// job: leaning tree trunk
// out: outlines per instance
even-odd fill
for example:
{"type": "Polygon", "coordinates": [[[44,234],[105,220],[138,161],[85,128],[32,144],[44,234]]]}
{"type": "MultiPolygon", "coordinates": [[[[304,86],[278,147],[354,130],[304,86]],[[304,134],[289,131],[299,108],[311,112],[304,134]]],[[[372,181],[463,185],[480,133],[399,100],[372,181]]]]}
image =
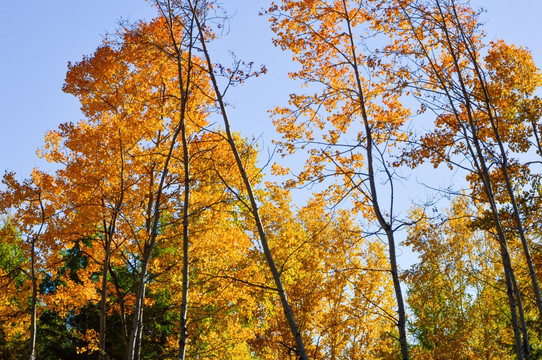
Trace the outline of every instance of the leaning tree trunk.
{"type": "Polygon", "coordinates": [[[201,22],[198,16],[198,11],[193,5],[191,0],[188,0],[198,31],[202,48],[207,64],[207,70],[212,82],[213,88],[220,110],[224,123],[227,139],[235,159],[239,172],[241,176],[250,201],[250,211],[254,217],[264,255],[273,277],[290,330],[296,344],[296,353],[300,360],[308,360],[308,358],[300,332],[295,321],[294,317],[281,281],[280,275],[273,258],[259,213],[258,207],[251,183],[233,137],[223,98],[216,79],[213,66],[207,46],[201,22]]]}
{"type": "MultiPolygon", "coordinates": [[[[462,38],[466,49],[473,64],[476,76],[481,85],[483,96],[483,102],[486,108],[487,115],[498,146],[501,158],[501,170],[503,173],[507,192],[512,206],[514,218],[516,222],[516,226],[521,242],[526,262],[527,262],[529,273],[531,279],[539,314],[539,318],[542,319],[542,295],[530,251],[528,243],[526,238],[525,231],[517,203],[516,196],[512,184],[508,170],[508,155],[505,149],[500,132],[497,125],[497,120],[492,109],[492,104],[485,78],[480,67],[475,50],[470,47],[464,31],[460,28],[462,38]]],[[[459,19],[455,8],[453,6],[454,18],[459,19]]]]}
{"type": "Polygon", "coordinates": [[[381,228],[385,231],[388,240],[389,258],[393,283],[397,306],[398,320],[396,324],[399,332],[399,338],[402,360],[409,360],[409,354],[406,327],[406,311],[399,277],[398,270],[394,232],[391,222],[386,220],[380,208],[376,186],[373,149],[374,145],[373,138],[373,132],[370,125],[366,108],[364,93],[359,71],[356,49],[350,19],[345,1],[343,0],[343,6],[345,13],[345,18],[347,25],[347,36],[349,37],[352,60],[351,65],[355,74],[357,91],[359,97],[358,102],[361,109],[366,139],[366,151],[369,186],[369,198],[371,202],[373,211],[381,228]]]}
{"type": "MultiPolygon", "coordinates": [[[[458,55],[455,50],[451,39],[446,17],[443,13],[439,0],[434,0],[441,19],[433,18],[442,32],[442,39],[438,39],[449,53],[453,61],[451,72],[456,74],[458,78],[458,89],[451,89],[444,78],[446,75],[441,72],[434,59],[418,34],[418,29],[414,23],[412,18],[405,6],[401,5],[402,12],[412,31],[412,35],[420,47],[421,53],[430,65],[436,77],[440,89],[446,97],[456,121],[461,130],[467,150],[466,156],[469,156],[475,167],[475,172],[482,181],[482,188],[487,197],[497,234],[502,264],[505,275],[506,289],[511,315],[511,321],[515,339],[516,353],[518,359],[523,359],[524,342],[528,344],[528,338],[521,339],[521,329],[518,319],[517,301],[519,296],[513,283],[516,283],[506,238],[499,215],[487,166],[478,135],[478,130],[473,117],[471,101],[463,77],[463,73],[459,64],[458,55]],[[467,113],[467,119],[465,123],[456,107],[456,101],[461,101],[467,113]],[[450,92],[458,90],[459,100],[450,92]],[[470,139],[468,128],[472,135],[470,139]]],[[[427,10],[423,8],[422,12],[427,10]]]]}

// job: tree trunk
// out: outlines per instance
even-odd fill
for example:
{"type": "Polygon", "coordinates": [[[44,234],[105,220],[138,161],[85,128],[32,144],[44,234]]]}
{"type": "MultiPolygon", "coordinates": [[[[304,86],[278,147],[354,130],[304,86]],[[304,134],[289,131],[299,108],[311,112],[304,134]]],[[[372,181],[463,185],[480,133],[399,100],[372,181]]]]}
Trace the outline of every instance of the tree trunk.
{"type": "MultiPolygon", "coordinates": [[[[100,307],[100,322],[99,345],[99,360],[106,360],[106,344],[107,322],[107,275],[110,267],[111,249],[113,238],[116,231],[116,223],[124,198],[124,164],[123,145],[121,140],[119,140],[119,145],[121,161],[119,196],[115,204],[109,227],[106,224],[106,220],[103,221],[105,244],[105,253],[102,274],[102,283],[100,307]]],[[[105,210],[106,204],[104,199],[102,199],[102,205],[105,210]]],[[[119,128],[119,139],[121,139],[121,132],[119,128]]]]}
{"type": "Polygon", "coordinates": [[[434,62],[418,35],[417,30],[407,10],[402,6],[402,10],[412,29],[413,36],[417,40],[423,51],[424,56],[431,65],[436,75],[441,88],[445,93],[457,122],[463,133],[465,143],[467,147],[467,154],[474,163],[476,171],[482,182],[482,186],[488,200],[496,229],[499,243],[501,258],[505,274],[507,293],[511,315],[511,320],[515,338],[516,352],[518,359],[523,359],[523,349],[525,342],[528,347],[528,339],[524,338],[522,342],[518,317],[517,302],[519,298],[514,285],[516,282],[505,234],[501,223],[487,166],[478,135],[478,129],[473,118],[471,99],[463,78],[463,73],[459,63],[458,56],[452,42],[447,22],[448,17],[444,13],[439,0],[434,0],[441,19],[435,19],[443,32],[443,44],[452,58],[454,71],[458,77],[460,100],[467,111],[467,120],[465,125],[457,110],[454,99],[446,82],[434,62]],[[472,134],[472,140],[468,135],[467,127],[472,134]]]}
{"type": "MultiPolygon", "coordinates": [[[[361,108],[366,140],[366,151],[368,175],[370,190],[369,198],[372,204],[373,211],[381,228],[385,231],[388,240],[389,258],[398,311],[398,317],[397,326],[399,333],[399,338],[402,360],[409,360],[409,355],[406,328],[406,312],[398,273],[398,269],[396,255],[396,246],[394,236],[394,231],[391,224],[392,219],[387,221],[381,211],[377,193],[373,159],[373,136],[366,109],[363,86],[361,80],[358,65],[357,56],[351,24],[345,0],[342,0],[347,26],[347,34],[349,38],[352,59],[351,62],[356,80],[356,84],[359,96],[358,102],[361,108]]],[[[390,186],[392,186],[393,181],[390,176],[390,186]]],[[[393,202],[393,192],[390,201],[393,202]]]]}
{"type": "MultiPolygon", "coordinates": [[[[133,326],[128,346],[127,355],[128,360],[138,359],[141,342],[143,322],[142,321],[143,305],[148,274],[148,266],[156,240],[158,233],[158,225],[161,213],[160,208],[160,203],[169,166],[178,137],[181,133],[185,160],[189,158],[185,119],[186,119],[186,111],[192,66],[191,51],[190,45],[187,61],[187,71],[184,91],[183,83],[181,59],[181,50],[175,42],[175,38],[171,28],[169,28],[177,53],[177,57],[178,75],[181,92],[181,111],[179,115],[179,122],[172,137],[168,154],[165,160],[164,165],[155,200],[153,216],[153,221],[150,236],[150,240],[145,249],[141,269],[138,292],[136,298],[136,302],[133,326]]],[[[183,231],[183,236],[187,235],[183,240],[183,249],[186,241],[186,248],[188,252],[188,196],[185,192],[185,201],[183,213],[183,224],[187,224],[183,231]]],[[[189,182],[189,167],[185,165],[185,187],[189,182]]],[[[188,289],[188,274],[186,277],[186,296],[188,289]]],[[[184,315],[186,318],[186,303],[187,299],[185,299],[185,306],[184,315]]],[[[184,261],[188,262],[188,256],[186,256],[184,261]]],[[[186,272],[188,272],[188,266],[186,266],[186,272]]],[[[183,290],[185,283],[183,279],[183,290]]],[[[184,273],[184,264],[183,266],[183,275],[184,273]]]]}
{"type": "Polygon", "coordinates": [[[107,308],[107,277],[110,259],[111,251],[111,239],[109,235],[109,231],[105,231],[105,239],[106,243],[105,250],[105,255],[102,274],[102,287],[101,291],[100,312],[99,354],[99,360],[106,360],[106,330],[107,308]]]}
{"type": "Polygon", "coordinates": [[[35,353],[36,340],[37,320],[37,286],[37,282],[35,270],[35,249],[36,237],[32,237],[31,248],[31,272],[32,288],[31,311],[30,338],[30,349],[29,360],[36,360],[35,353]]]}
{"type": "Polygon", "coordinates": [[[185,360],[187,341],[187,313],[188,299],[189,277],[189,211],[190,189],[190,174],[189,159],[188,144],[185,127],[183,127],[182,133],[184,172],[184,193],[183,216],[183,239],[182,243],[183,251],[182,289],[182,296],[180,320],[180,329],[179,354],[178,358],[181,360],[185,360]]]}
{"type": "Polygon", "coordinates": [[[197,27],[202,48],[208,67],[207,71],[211,79],[213,87],[223,120],[228,141],[233,154],[235,158],[238,169],[241,176],[250,200],[250,211],[254,217],[265,258],[272,274],[290,330],[296,344],[296,353],[300,360],[308,360],[303,341],[285,293],[279,273],[270,250],[266,235],[259,213],[257,202],[248,176],[242,160],[237,149],[235,141],[232,135],[230,125],[222,95],[219,89],[206,43],[202,26],[198,17],[198,11],[193,5],[191,0],[187,0],[190,5],[190,9],[197,27]]]}
{"type": "MultiPolygon", "coordinates": [[[[507,192],[509,196],[512,207],[517,229],[519,234],[526,262],[527,262],[529,273],[531,279],[539,314],[539,318],[542,319],[542,296],[535,269],[533,263],[520,214],[517,204],[515,193],[509,176],[508,167],[508,156],[503,143],[497,124],[497,120],[492,109],[492,104],[486,84],[485,78],[482,73],[475,50],[470,48],[469,43],[462,29],[460,29],[463,41],[474,66],[475,72],[483,91],[484,96],[483,101],[486,107],[486,111],[498,146],[501,158],[501,169],[503,173],[507,192]]],[[[453,9],[455,18],[458,18],[457,12],[454,5],[453,9]]],[[[535,138],[537,136],[535,131],[535,138]]]]}
{"type": "Polygon", "coordinates": [[[115,273],[110,264],[109,265],[109,273],[113,281],[119,302],[121,322],[122,324],[123,336],[124,344],[127,345],[129,340],[127,325],[126,318],[126,313],[124,301],[124,295],[121,288],[120,284],[115,273]]]}
{"type": "Polygon", "coordinates": [[[183,154],[184,179],[183,180],[184,195],[183,206],[183,224],[182,247],[183,257],[182,280],[181,298],[180,321],[179,347],[178,360],[185,360],[187,343],[187,316],[188,300],[189,278],[189,220],[190,198],[190,180],[191,182],[189,143],[186,129],[185,116],[192,66],[193,18],[188,28],[187,36],[189,44],[187,52],[188,64],[186,79],[184,82],[182,63],[182,50],[175,36],[174,27],[175,21],[171,1],[167,0],[167,12],[163,9],[158,1],[156,3],[162,15],[166,20],[168,25],[170,37],[175,51],[177,70],[178,87],[181,94],[181,114],[180,123],[183,154]]]}

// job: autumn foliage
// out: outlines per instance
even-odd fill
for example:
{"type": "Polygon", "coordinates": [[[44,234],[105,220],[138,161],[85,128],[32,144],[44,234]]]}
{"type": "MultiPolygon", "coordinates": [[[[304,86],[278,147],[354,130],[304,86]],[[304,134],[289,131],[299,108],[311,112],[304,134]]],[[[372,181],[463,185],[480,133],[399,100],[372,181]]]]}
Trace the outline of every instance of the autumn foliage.
{"type": "Polygon", "coordinates": [[[264,74],[267,69],[254,70],[252,64],[235,60],[233,65],[217,63],[209,45],[219,36],[227,18],[219,4],[209,0],[154,1],[158,14],[155,19],[123,25],[116,35],[108,36],[95,52],[69,65],[63,90],[79,100],[83,119],[66,122],[47,133],[37,155],[52,164],[54,171],[35,169],[27,179],[6,171],[0,193],[0,358],[11,359],[344,359],[536,359],[542,357],[542,300],[538,283],[542,272],[540,165],[542,100],[538,97],[542,76],[527,48],[486,39],[479,14],[464,0],[281,0],[268,5],[260,20],[269,21],[275,42],[298,67],[289,76],[302,87],[287,90],[290,101],[269,111],[279,136],[275,141],[278,153],[269,169],[262,165],[261,149],[244,130],[229,127],[228,88],[264,74]],[[427,184],[428,201],[422,201],[409,190],[413,178],[424,180],[432,172],[454,177],[458,185],[441,191],[427,184]],[[403,263],[402,252],[412,252],[410,264],[403,263]]]}

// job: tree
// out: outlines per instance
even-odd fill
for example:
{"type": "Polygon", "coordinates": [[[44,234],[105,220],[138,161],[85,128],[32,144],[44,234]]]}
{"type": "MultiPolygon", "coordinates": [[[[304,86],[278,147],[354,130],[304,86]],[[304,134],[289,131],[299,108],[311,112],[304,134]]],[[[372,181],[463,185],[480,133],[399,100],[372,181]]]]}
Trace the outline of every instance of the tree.
{"type": "Polygon", "coordinates": [[[270,172],[287,177],[284,183],[267,182],[257,157],[260,147],[233,131],[228,114],[228,89],[266,72],[234,58],[232,65],[214,63],[211,48],[229,19],[218,3],[210,0],[155,0],[158,16],[147,22],[125,23],[92,54],[68,66],[64,91],[78,98],[84,120],[64,123],[48,133],[40,155],[54,164],[54,172],[35,171],[24,181],[7,172],[0,195],[0,216],[6,219],[0,230],[0,357],[40,359],[142,359],[146,358],[303,359],[448,359],[537,358],[540,354],[540,296],[537,283],[540,272],[540,177],[531,158],[542,154],[540,117],[542,101],[536,96],[542,77],[528,50],[498,41],[486,44],[478,16],[464,0],[284,0],[268,9],[276,45],[290,51],[299,69],[290,75],[304,86],[290,95],[290,103],[271,112],[282,138],[277,141],[279,154],[303,160],[294,172],[278,161],[270,172]],[[445,211],[431,219],[423,205],[401,215],[405,195],[396,190],[400,182],[411,184],[402,171],[415,171],[423,163],[447,167],[463,175],[467,189],[456,194],[445,211]],[[396,241],[407,232],[405,244],[417,253],[420,260],[406,272],[399,271],[396,241]],[[291,187],[304,187],[312,193],[304,204],[292,201],[291,187]],[[412,116],[413,98],[420,102],[416,117],[412,116]],[[408,318],[402,292],[407,288],[408,318]]]}
{"type": "MultiPolygon", "coordinates": [[[[530,270],[531,280],[539,308],[542,303],[539,288],[516,199],[517,193],[511,177],[514,163],[509,154],[526,147],[520,144],[510,129],[514,121],[498,115],[488,90],[488,74],[480,57],[484,47],[476,13],[466,4],[438,0],[426,1],[396,2],[395,10],[390,12],[395,18],[390,22],[395,29],[396,39],[386,50],[389,55],[398,54],[411,63],[415,76],[405,80],[422,101],[423,109],[430,109],[436,113],[435,130],[421,137],[420,147],[401,160],[416,165],[428,159],[436,166],[443,163],[467,170],[467,178],[480,201],[487,204],[498,235],[507,283],[512,325],[515,330],[516,351],[519,358],[529,357],[529,341],[521,296],[512,264],[508,240],[500,211],[500,201],[510,202],[517,232],[522,244],[526,262],[530,270]],[[471,165],[463,165],[456,156],[466,158],[471,165]],[[495,172],[490,170],[494,164],[499,168],[495,172]],[[504,189],[500,190],[499,183],[504,184],[504,189]]],[[[490,49],[491,57],[498,53],[490,49]]],[[[515,91],[510,88],[504,91],[515,91]]],[[[505,111],[515,111],[511,108],[505,111]]]]}
{"type": "MultiPolygon", "coordinates": [[[[139,295],[135,306],[134,325],[129,339],[130,351],[136,354],[142,325],[141,316],[148,265],[157,236],[165,195],[164,188],[175,186],[176,178],[169,176],[171,159],[177,156],[178,151],[183,151],[184,167],[184,194],[188,198],[190,178],[187,130],[194,134],[204,125],[204,103],[188,102],[188,90],[202,86],[191,81],[191,60],[186,64],[178,64],[167,54],[168,28],[162,19],[149,24],[142,23],[124,34],[120,45],[116,49],[111,45],[103,45],[93,56],[71,67],[64,90],[79,97],[83,110],[90,120],[87,126],[66,124],[60,134],[52,132],[50,136],[56,143],[51,142],[48,146],[54,150],[43,153],[51,161],[73,160],[62,175],[75,172],[65,179],[76,179],[76,185],[69,180],[65,188],[74,198],[68,200],[67,204],[85,205],[92,215],[98,215],[98,219],[82,212],[78,214],[81,223],[91,231],[102,228],[105,254],[102,269],[102,293],[100,341],[101,357],[105,356],[105,331],[107,274],[113,270],[109,267],[113,237],[118,238],[117,249],[131,237],[143,236],[143,253],[139,295]],[[188,80],[185,86],[176,80],[178,67],[188,66],[188,80]],[[145,219],[146,234],[130,234],[142,215],[145,219]],[[75,144],[72,133],[88,137],[92,136],[96,141],[75,144]],[[63,154],[58,145],[63,137],[69,151],[63,154]],[[125,219],[122,231],[117,231],[119,215],[125,219]],[[182,150],[177,149],[177,138],[180,134],[182,150]],[[93,173],[85,173],[90,168],[94,169],[93,173]]],[[[188,200],[184,199],[184,225],[186,230],[183,237],[187,242],[188,212],[188,200]]]]}
{"type": "MultiPolygon", "coordinates": [[[[263,251],[268,265],[273,277],[281,302],[286,317],[293,337],[295,341],[296,345],[295,353],[303,360],[308,360],[303,341],[281,281],[280,274],[277,268],[270,249],[264,227],[260,217],[257,202],[248,173],[239,152],[238,146],[232,133],[225,105],[223,92],[220,90],[215,72],[215,67],[212,62],[207,46],[207,42],[214,37],[207,22],[207,16],[214,4],[212,1],[194,1],[188,0],[187,5],[197,29],[198,39],[202,49],[202,56],[205,60],[206,66],[206,72],[211,82],[214,95],[212,98],[216,103],[223,120],[227,141],[229,144],[237,166],[240,175],[243,180],[244,189],[247,193],[249,200],[247,206],[253,217],[256,224],[263,251]]],[[[246,73],[239,69],[239,63],[237,63],[235,69],[228,76],[230,82],[243,80],[247,76],[252,76],[250,72],[246,73]]]]}
{"type": "Polygon", "coordinates": [[[298,149],[306,152],[308,156],[304,170],[292,181],[299,186],[311,180],[318,183],[328,177],[341,180],[330,186],[332,192],[340,201],[351,194],[356,208],[367,220],[378,225],[377,233],[381,233],[388,241],[390,270],[397,304],[397,318],[392,320],[397,324],[402,358],[409,359],[406,329],[406,314],[397,263],[395,233],[402,225],[394,213],[394,184],[395,172],[386,153],[405,140],[404,125],[410,112],[399,103],[402,90],[390,64],[381,59],[370,38],[377,36],[381,29],[380,21],[371,8],[379,6],[377,1],[330,1],[283,1],[281,6],[275,6],[270,9],[272,27],[277,35],[276,46],[293,51],[293,59],[301,65],[302,69],[289,75],[300,80],[315,91],[309,94],[291,94],[290,108],[278,108],[275,112],[275,125],[284,138],[280,143],[285,153],[292,153],[298,149]]]}
{"type": "Polygon", "coordinates": [[[454,199],[450,207],[437,218],[429,219],[422,209],[413,209],[413,217],[420,220],[410,229],[406,242],[419,256],[419,261],[406,272],[406,282],[409,286],[408,295],[408,303],[414,314],[409,324],[415,339],[412,352],[418,359],[500,359],[511,358],[510,350],[514,345],[508,341],[512,338],[507,318],[508,314],[502,311],[506,306],[500,294],[504,291],[502,281],[497,278],[500,271],[498,249],[492,235],[480,229],[476,224],[476,215],[469,198],[463,195],[454,199]]]}
{"type": "MultiPolygon", "coordinates": [[[[326,208],[328,204],[322,194],[315,194],[302,208],[291,208],[290,192],[275,185],[271,185],[260,209],[271,247],[298,324],[303,331],[307,355],[312,359],[392,359],[398,357],[398,350],[395,345],[396,330],[390,321],[393,317],[394,303],[390,277],[382,265],[386,260],[385,248],[380,242],[362,238],[362,228],[358,225],[352,213],[346,210],[330,211],[326,208]]],[[[263,359],[294,358],[294,353],[288,345],[289,326],[284,319],[274,319],[271,313],[266,316],[268,327],[256,347],[263,359]]],[[[279,304],[272,303],[268,311],[279,312],[279,304]]]]}
{"type": "MultiPolygon", "coordinates": [[[[51,235],[49,224],[56,214],[52,205],[57,194],[53,191],[53,178],[34,169],[31,178],[21,183],[16,180],[13,173],[6,173],[3,179],[7,189],[0,193],[0,213],[6,215],[12,208],[15,212],[10,219],[17,226],[13,229],[9,227],[5,228],[4,241],[8,244],[18,247],[18,239],[22,240],[20,247],[23,253],[23,262],[16,268],[11,269],[14,273],[6,275],[8,289],[19,291],[17,288],[9,285],[19,271],[31,280],[30,294],[26,294],[30,299],[30,304],[27,308],[23,305],[21,311],[30,316],[29,331],[30,335],[28,351],[30,360],[36,359],[36,334],[38,314],[38,291],[42,272],[54,268],[57,258],[58,243],[51,235]],[[45,255],[50,255],[49,261],[46,262],[45,255]]],[[[16,297],[23,296],[19,300],[21,304],[25,303],[24,291],[16,297]]]]}
{"type": "MultiPolygon", "coordinates": [[[[191,27],[187,29],[187,24],[181,20],[180,38],[176,40],[175,26],[178,20],[170,13],[168,17],[164,17],[166,30],[170,36],[166,43],[173,47],[174,63],[177,71],[178,97],[180,101],[180,108],[178,122],[171,135],[171,142],[167,156],[164,163],[154,206],[154,216],[152,222],[150,241],[146,247],[143,259],[138,294],[136,299],[134,323],[129,342],[127,355],[128,359],[139,358],[139,347],[141,335],[143,303],[145,296],[145,289],[147,278],[147,268],[158,233],[158,224],[161,216],[160,205],[162,193],[172,157],[178,137],[180,134],[183,153],[184,177],[183,233],[183,252],[184,256],[183,275],[183,303],[181,307],[181,344],[179,358],[184,359],[186,340],[186,314],[188,287],[188,226],[190,187],[190,156],[188,152],[187,118],[187,108],[190,108],[189,101],[194,84],[192,82],[192,71],[193,67],[191,27]],[[183,52],[188,52],[187,58],[183,59],[183,52]],[[181,49],[183,45],[187,46],[187,50],[181,49]]],[[[196,105],[201,107],[201,103],[196,105]]]]}
{"type": "MultiPolygon", "coordinates": [[[[178,263],[188,265],[189,257],[172,255],[177,246],[187,249],[187,218],[197,235],[189,242],[202,245],[201,238],[218,231],[212,227],[222,223],[224,236],[233,237],[230,233],[238,233],[236,226],[230,227],[228,217],[238,206],[235,195],[244,185],[232,169],[230,146],[220,132],[204,132],[207,99],[195,95],[207,93],[205,82],[195,71],[188,92],[194,95],[186,105],[187,151],[179,144],[171,148],[175,132],[183,136],[177,121],[183,110],[179,104],[178,63],[170,55],[169,30],[164,19],[157,19],[148,24],[142,23],[124,33],[120,43],[103,45],[93,55],[70,67],[64,90],[79,97],[87,119],[77,124],[69,123],[50,133],[42,155],[51,161],[65,164],[57,174],[63,197],[62,205],[69,216],[58,228],[63,237],[75,243],[85,234],[95,241],[91,244],[83,244],[82,248],[91,260],[91,265],[80,270],[82,282],[90,289],[94,288],[96,272],[101,267],[102,278],[101,297],[110,299],[101,303],[100,345],[96,346],[95,329],[88,328],[89,352],[101,348],[101,353],[112,351],[105,334],[105,315],[111,311],[119,312],[124,343],[133,346],[133,356],[137,357],[141,348],[151,341],[144,339],[143,324],[149,323],[129,305],[137,300],[133,293],[135,277],[142,274],[140,259],[147,262],[147,286],[152,291],[145,296],[152,305],[147,306],[152,316],[173,317],[170,307],[181,308],[185,323],[184,338],[188,324],[186,295],[179,303],[163,297],[176,288],[178,263]],[[189,160],[194,172],[188,176],[194,205],[189,215],[186,211],[186,154],[192,154],[189,160]],[[161,201],[158,201],[158,178],[167,158],[171,159],[162,189],[161,201]],[[130,339],[126,318],[131,315],[140,323],[130,339]],[[159,257],[150,256],[148,248],[154,236],[159,257]],[[110,260],[106,260],[108,245],[111,249],[110,260]],[[106,276],[113,289],[104,286],[106,276]],[[132,276],[131,283],[121,279],[132,276]],[[182,240],[181,244],[173,240],[177,236],[182,240]],[[227,186],[223,186],[223,179],[228,179],[227,186]],[[117,219],[113,229],[111,219],[117,219]]],[[[234,329],[222,329],[224,335],[216,336],[220,327],[198,328],[193,320],[191,353],[210,351],[210,343],[223,341],[228,348],[237,342],[234,329]]],[[[215,251],[216,243],[204,246],[205,252],[196,251],[194,262],[196,273],[192,278],[201,289],[223,289],[230,295],[223,300],[229,303],[236,293],[226,280],[205,280],[210,274],[206,272],[198,273],[198,263],[215,251]]],[[[235,139],[239,145],[239,153],[248,175],[255,180],[254,150],[241,139],[235,139]]],[[[199,301],[194,317],[202,316],[212,318],[225,311],[211,311],[210,297],[198,295],[199,301]]],[[[229,252],[244,252],[252,245],[245,242],[246,249],[227,246],[222,253],[227,260],[229,252]]],[[[69,288],[61,286],[51,298],[60,299],[69,288]]],[[[78,307],[94,303],[95,299],[81,297],[78,307]]],[[[184,286],[178,293],[187,294],[186,281],[184,286]]],[[[168,344],[166,354],[176,349],[168,344]]],[[[239,338],[244,339],[252,333],[247,332],[239,338]]],[[[245,309],[241,315],[250,318],[245,309]]],[[[169,319],[164,326],[173,326],[169,319]]],[[[235,255],[233,265],[240,261],[235,255]]],[[[65,275],[60,281],[68,283],[65,275]]]]}

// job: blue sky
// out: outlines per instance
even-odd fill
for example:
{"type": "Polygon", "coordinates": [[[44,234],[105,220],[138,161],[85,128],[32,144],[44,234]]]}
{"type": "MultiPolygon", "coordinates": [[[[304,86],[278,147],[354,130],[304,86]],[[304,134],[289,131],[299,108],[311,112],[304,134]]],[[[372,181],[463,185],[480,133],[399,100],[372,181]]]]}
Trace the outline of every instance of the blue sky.
{"type": "MultiPolygon", "coordinates": [[[[0,171],[8,170],[17,172],[20,178],[27,177],[33,167],[47,168],[47,164],[35,155],[36,149],[42,145],[45,132],[49,129],[55,129],[61,122],[78,121],[81,117],[76,99],[61,91],[68,61],[76,62],[85,54],[91,54],[101,42],[104,33],[115,30],[118,19],[136,20],[142,18],[151,19],[156,13],[149,3],[142,0],[59,0],[45,1],[31,0],[19,2],[4,0],[0,6],[0,29],[3,39],[0,54],[0,171]]],[[[227,50],[233,50],[240,58],[266,65],[269,71],[267,75],[250,81],[242,87],[233,89],[229,98],[235,107],[230,114],[235,128],[243,132],[245,136],[262,136],[262,146],[271,146],[271,140],[274,136],[272,125],[267,115],[268,109],[286,102],[289,92],[294,91],[286,77],[290,65],[290,55],[273,47],[267,19],[258,15],[259,9],[268,5],[269,1],[245,0],[226,0],[229,9],[236,9],[236,14],[231,23],[231,32],[213,47],[215,51],[227,54],[227,50]]],[[[487,11],[482,18],[486,20],[486,31],[490,40],[502,38],[511,43],[526,46],[532,51],[537,63],[542,67],[542,50],[540,16],[542,12],[542,2],[538,0],[474,0],[472,5],[485,7],[487,11]]]]}
{"type": "MultiPolygon", "coordinates": [[[[21,178],[27,176],[35,165],[47,169],[46,161],[36,158],[36,148],[42,146],[45,132],[50,129],[55,129],[61,123],[70,121],[75,122],[81,119],[78,103],[75,98],[62,92],[68,61],[75,62],[81,60],[83,54],[92,54],[107,32],[114,32],[119,19],[137,20],[142,18],[151,19],[157,12],[144,0],[65,0],[43,1],[31,0],[22,2],[3,1],[0,7],[0,30],[3,35],[0,56],[0,172],[8,169],[19,174],[21,178]]],[[[228,55],[228,50],[235,50],[237,56],[261,64],[267,64],[271,71],[268,75],[232,91],[230,99],[235,107],[232,111],[234,126],[249,129],[246,136],[253,132],[257,135],[272,129],[270,122],[266,121],[268,108],[287,98],[287,92],[283,92],[281,100],[275,85],[284,83],[287,71],[280,66],[271,66],[277,57],[287,60],[288,56],[272,46],[267,20],[257,15],[264,2],[241,0],[229,0],[229,7],[236,10],[229,35],[214,46],[215,51],[228,55]],[[248,103],[250,109],[244,109],[248,103]]]]}

